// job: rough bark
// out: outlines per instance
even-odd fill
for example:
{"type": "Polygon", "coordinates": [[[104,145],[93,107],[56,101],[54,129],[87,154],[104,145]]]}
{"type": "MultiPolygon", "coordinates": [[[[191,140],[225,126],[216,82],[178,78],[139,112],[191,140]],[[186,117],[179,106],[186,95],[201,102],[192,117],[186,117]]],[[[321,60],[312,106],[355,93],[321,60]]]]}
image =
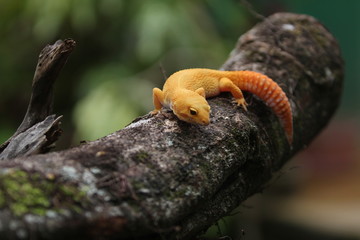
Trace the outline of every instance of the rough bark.
{"type": "Polygon", "coordinates": [[[0,183],[0,239],[30,238],[35,239],[159,239],[189,239],[199,234],[220,218],[228,214],[243,201],[254,193],[261,191],[274,172],[278,169],[299,150],[305,147],[328,122],[339,104],[343,78],[343,64],[337,42],[323,26],[310,16],[282,13],[270,16],[241,37],[236,47],[221,69],[228,70],[252,70],[264,73],[279,83],[290,99],[294,118],[294,141],[291,147],[276,116],[260,101],[249,93],[246,97],[249,104],[247,113],[234,105],[231,97],[227,94],[209,100],[212,109],[210,126],[197,126],[178,121],[170,111],[153,117],[149,115],[141,117],[125,128],[101,139],[64,151],[13,159],[1,162],[0,183]]]}
{"type": "Polygon", "coordinates": [[[75,47],[75,42],[71,39],[67,39],[63,41],[59,40],[52,45],[47,45],[40,53],[33,80],[32,85],[32,91],[31,96],[26,113],[22,122],[14,134],[4,143],[0,145],[0,160],[12,158],[19,156],[24,156],[36,153],[42,153],[47,151],[50,147],[52,143],[56,141],[60,134],[60,121],[61,117],[57,118],[55,116],[49,117],[52,111],[53,101],[53,87],[60,71],[67,61],[68,57],[75,47]]]}

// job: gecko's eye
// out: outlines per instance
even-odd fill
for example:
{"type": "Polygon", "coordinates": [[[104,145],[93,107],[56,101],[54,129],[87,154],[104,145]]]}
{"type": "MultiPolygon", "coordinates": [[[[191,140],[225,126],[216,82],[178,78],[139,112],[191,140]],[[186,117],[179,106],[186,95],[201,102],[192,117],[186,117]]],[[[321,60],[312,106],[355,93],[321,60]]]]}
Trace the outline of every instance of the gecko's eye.
{"type": "Polygon", "coordinates": [[[197,110],[193,108],[190,108],[190,114],[193,115],[197,115],[197,110]]]}

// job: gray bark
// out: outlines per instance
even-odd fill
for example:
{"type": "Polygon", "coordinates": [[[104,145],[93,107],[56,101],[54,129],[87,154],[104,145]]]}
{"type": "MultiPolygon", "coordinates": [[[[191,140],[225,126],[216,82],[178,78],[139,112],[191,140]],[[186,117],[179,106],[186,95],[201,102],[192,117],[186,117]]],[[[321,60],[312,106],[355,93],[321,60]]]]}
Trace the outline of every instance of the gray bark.
{"type": "Polygon", "coordinates": [[[4,143],[0,145],[0,160],[14,158],[18,156],[24,156],[36,153],[42,153],[48,151],[51,147],[52,143],[56,142],[61,133],[59,125],[61,117],[49,116],[52,112],[53,100],[53,86],[62,68],[65,64],[70,54],[75,47],[75,42],[70,39],[63,40],[59,40],[52,45],[48,45],[40,52],[32,84],[32,92],[26,113],[22,122],[14,134],[4,143]]]}
{"type": "Polygon", "coordinates": [[[294,143],[290,146],[280,123],[270,109],[254,96],[247,94],[246,99],[249,104],[247,113],[234,105],[229,93],[208,100],[212,109],[210,126],[190,125],[180,121],[170,112],[153,116],[147,115],[139,118],[125,128],[98,140],[64,151],[11,159],[0,162],[0,235],[1,239],[31,238],[38,239],[192,239],[219,219],[228,214],[248,197],[262,190],[272,175],[276,171],[297,152],[307,146],[328,122],[339,104],[343,79],[343,64],[338,44],[331,34],[317,21],[310,16],[285,13],[279,13],[269,17],[241,36],[236,47],[221,69],[226,70],[251,70],[264,73],[280,84],[290,99],[294,118],[294,143]],[[18,196],[28,197],[32,200],[24,201],[18,196]]]}

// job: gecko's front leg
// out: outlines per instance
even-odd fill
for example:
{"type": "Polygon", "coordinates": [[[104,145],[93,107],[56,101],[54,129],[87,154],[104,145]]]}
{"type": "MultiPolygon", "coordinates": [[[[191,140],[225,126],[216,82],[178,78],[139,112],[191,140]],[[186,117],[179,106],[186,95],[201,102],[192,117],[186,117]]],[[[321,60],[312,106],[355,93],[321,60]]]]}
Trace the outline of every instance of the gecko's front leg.
{"type": "Polygon", "coordinates": [[[157,114],[161,109],[163,105],[164,99],[164,95],[162,90],[158,88],[153,88],[153,102],[155,109],[153,111],[149,112],[153,115],[157,114]]]}

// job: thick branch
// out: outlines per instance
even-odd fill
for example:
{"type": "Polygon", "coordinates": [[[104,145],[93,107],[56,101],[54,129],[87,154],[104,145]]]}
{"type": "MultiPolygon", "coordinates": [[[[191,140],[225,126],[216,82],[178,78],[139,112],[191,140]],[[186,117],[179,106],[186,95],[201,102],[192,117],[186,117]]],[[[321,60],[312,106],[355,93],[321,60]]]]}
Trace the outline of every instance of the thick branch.
{"type": "Polygon", "coordinates": [[[210,100],[212,120],[210,126],[195,126],[180,121],[170,112],[152,117],[148,115],[140,118],[124,129],[98,140],[66,151],[15,159],[1,163],[0,207],[1,239],[17,238],[19,232],[36,238],[57,239],[142,238],[147,239],[158,238],[160,234],[166,239],[188,239],[195,236],[223,216],[229,213],[244,200],[262,189],[274,171],[278,170],[294,153],[306,146],[327,123],[339,104],[343,75],[342,61],[337,43],[327,30],[310,16],[282,13],[271,16],[241,37],[236,48],[222,68],[228,70],[253,70],[266,74],[279,83],[290,99],[294,117],[294,142],[292,148],[288,145],[284,132],[276,116],[260,101],[251,95],[247,95],[248,113],[233,105],[231,96],[223,95],[210,100]],[[29,195],[34,200],[25,202],[15,196],[29,195]]]}

